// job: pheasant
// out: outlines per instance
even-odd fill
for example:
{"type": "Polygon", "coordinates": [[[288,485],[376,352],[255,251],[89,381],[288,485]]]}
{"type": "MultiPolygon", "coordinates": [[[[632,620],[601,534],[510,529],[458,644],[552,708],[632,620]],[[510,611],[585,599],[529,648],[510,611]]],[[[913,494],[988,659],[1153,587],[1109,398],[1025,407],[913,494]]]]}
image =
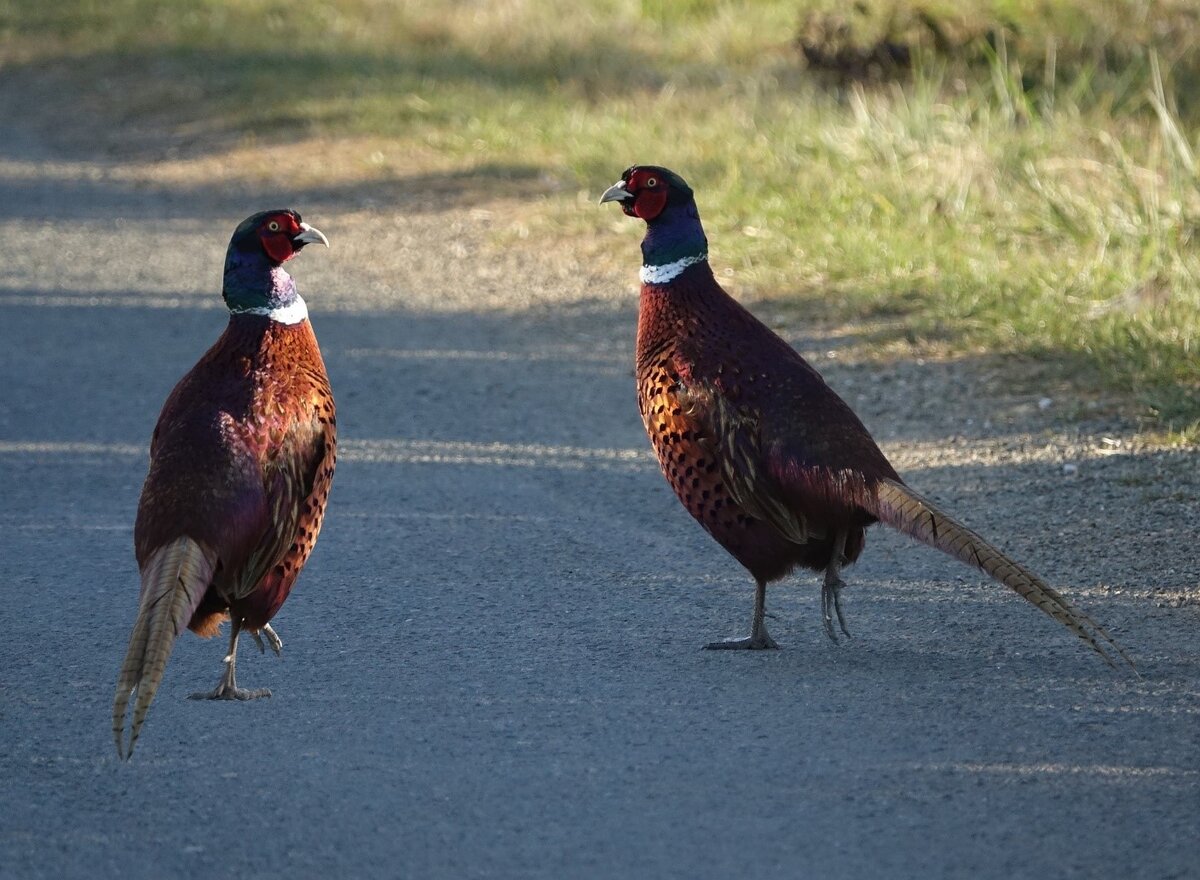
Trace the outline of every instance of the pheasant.
{"type": "Polygon", "coordinates": [[[1011,559],[906,485],[856,415],[809,363],[720,287],[707,261],[707,243],[691,188],[679,175],[659,166],[632,166],[601,196],[601,203],[618,201],[626,215],[646,221],[635,362],[640,413],[665,477],[689,513],[755,578],[756,589],[750,636],[707,644],[706,648],[777,648],[765,625],[766,586],[799,566],[823,573],[822,614],[825,632],[835,643],[834,616],[843,634],[849,636],[841,604],[842,568],[860,558],[868,526],[880,521],[989,574],[1068,628],[1112,664],[1111,649],[1132,665],[1127,655],[1101,627],[1025,567],[1011,559]]]}
{"type": "Polygon", "coordinates": [[[151,438],[149,471],[141,493],[133,540],[142,581],[139,608],[116,688],[112,719],[118,756],[129,759],[175,643],[185,626],[202,637],[212,637],[227,618],[231,621],[229,648],[221,681],[215,690],[191,698],[244,700],[270,696],[270,690],[243,690],[236,683],[236,654],[240,631],[249,631],[264,654],[263,636],[277,655],[283,644],[269,623],[284,602],[316,542],[322,523],[336,459],[335,405],[319,348],[295,282],[282,266],[308,244],[329,242],[291,209],[257,213],[236,227],[227,251],[222,294],[231,315],[226,330],[168,396],[151,438]],[[127,706],[134,699],[128,744],[123,744],[127,706]]]}

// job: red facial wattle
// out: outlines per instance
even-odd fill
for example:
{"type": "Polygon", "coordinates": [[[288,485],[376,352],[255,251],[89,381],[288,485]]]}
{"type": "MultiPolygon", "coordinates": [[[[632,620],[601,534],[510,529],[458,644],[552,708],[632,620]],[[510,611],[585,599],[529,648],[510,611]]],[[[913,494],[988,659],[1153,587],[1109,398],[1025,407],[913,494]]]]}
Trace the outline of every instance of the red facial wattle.
{"type": "Polygon", "coordinates": [[[273,261],[281,264],[295,255],[299,249],[293,239],[301,232],[301,226],[290,213],[280,213],[272,216],[259,227],[259,237],[264,250],[273,261]]]}
{"type": "Polygon", "coordinates": [[[269,257],[277,263],[282,263],[294,256],[295,249],[290,236],[286,232],[280,231],[278,232],[264,232],[261,236],[262,245],[269,257]]]}
{"type": "Polygon", "coordinates": [[[646,188],[638,191],[633,202],[630,213],[648,222],[656,218],[666,206],[669,193],[664,185],[656,188],[646,188]]]}

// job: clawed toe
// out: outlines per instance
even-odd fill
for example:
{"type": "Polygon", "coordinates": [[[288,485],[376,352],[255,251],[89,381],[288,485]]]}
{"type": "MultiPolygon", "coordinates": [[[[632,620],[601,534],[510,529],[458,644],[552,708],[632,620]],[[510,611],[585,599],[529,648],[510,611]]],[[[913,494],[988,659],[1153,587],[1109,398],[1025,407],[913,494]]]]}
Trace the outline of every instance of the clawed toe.
{"type": "Polygon", "coordinates": [[[831,641],[838,644],[839,640],[833,628],[833,619],[835,614],[841,632],[848,638],[852,637],[847,627],[845,619],[840,603],[840,594],[844,583],[839,579],[827,579],[822,588],[822,615],[825,632],[831,641]]]}
{"type": "MultiPolygon", "coordinates": [[[[269,698],[272,692],[268,689],[246,689],[238,687],[236,683],[236,666],[238,638],[242,628],[240,621],[234,619],[230,639],[229,652],[224,659],[225,671],[217,687],[209,692],[199,692],[190,694],[188,698],[192,700],[226,700],[247,701],[262,698],[269,698]]],[[[283,643],[269,625],[264,625],[260,631],[252,631],[251,634],[261,651],[265,654],[265,647],[259,632],[265,635],[267,642],[278,655],[283,643]]]]}
{"type": "Polygon", "coordinates": [[[768,634],[764,621],[766,616],[765,605],[766,582],[759,579],[756,583],[755,603],[752,620],[751,635],[745,638],[724,640],[710,643],[704,646],[706,650],[751,650],[778,649],[778,645],[768,634]]]}
{"type": "Polygon", "coordinates": [[[247,701],[260,698],[271,698],[271,691],[267,689],[247,689],[234,686],[229,686],[222,684],[212,691],[208,692],[199,692],[190,694],[188,700],[226,700],[247,701]]]}
{"type": "Polygon", "coordinates": [[[260,630],[251,632],[251,635],[255,642],[261,653],[265,654],[266,646],[268,644],[276,656],[281,656],[282,641],[278,635],[269,624],[265,624],[260,630]],[[266,644],[264,644],[263,635],[266,637],[266,644]]]}
{"type": "Polygon", "coordinates": [[[723,640],[709,643],[704,646],[704,650],[734,650],[738,649],[749,650],[778,649],[779,645],[763,630],[756,636],[751,636],[738,639],[723,640]]]}

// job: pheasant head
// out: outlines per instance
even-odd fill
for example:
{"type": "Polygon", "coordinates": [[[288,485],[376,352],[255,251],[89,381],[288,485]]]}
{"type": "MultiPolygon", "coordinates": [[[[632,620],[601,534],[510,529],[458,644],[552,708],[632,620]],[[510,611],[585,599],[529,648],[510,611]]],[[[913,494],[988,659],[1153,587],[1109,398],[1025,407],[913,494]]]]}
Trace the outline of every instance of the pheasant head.
{"type": "Polygon", "coordinates": [[[600,202],[618,201],[626,215],[643,219],[647,225],[647,233],[642,243],[643,261],[641,277],[644,284],[666,284],[689,266],[707,260],[707,242],[699,217],[692,189],[678,174],[660,166],[634,165],[626,170],[619,181],[607,189],[601,197],[600,202]]]}
{"type": "Polygon", "coordinates": [[[296,255],[307,244],[318,242],[329,245],[326,235],[302,221],[301,216],[293,210],[272,210],[255,214],[241,223],[234,232],[227,251],[224,274],[223,295],[231,313],[267,316],[283,323],[297,323],[307,317],[307,310],[297,292],[294,279],[282,268],[282,264],[296,255]]]}

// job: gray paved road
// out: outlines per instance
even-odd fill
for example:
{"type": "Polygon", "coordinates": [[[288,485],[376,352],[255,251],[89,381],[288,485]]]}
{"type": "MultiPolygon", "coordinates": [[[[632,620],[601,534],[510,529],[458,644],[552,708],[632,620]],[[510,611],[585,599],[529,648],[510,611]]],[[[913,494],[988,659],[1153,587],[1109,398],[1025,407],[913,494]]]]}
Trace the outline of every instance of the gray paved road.
{"type": "MultiPolygon", "coordinates": [[[[728,655],[697,650],[707,639],[742,634],[752,601],[749,580],[681,511],[648,457],[631,391],[631,279],[568,271],[515,255],[502,273],[483,269],[487,216],[468,201],[442,214],[366,209],[355,193],[209,192],[156,183],[151,170],[49,162],[12,139],[0,164],[0,480],[6,501],[0,514],[0,877],[619,877],[1191,877],[1200,876],[1200,629],[1194,544],[1197,485],[1190,453],[1100,456],[1097,438],[1050,435],[1020,400],[970,402],[970,381],[909,364],[872,381],[876,369],[830,360],[831,373],[920,485],[1072,591],[1138,655],[1143,679],[1113,673],[1054,624],[967,570],[894,536],[874,533],[847,595],[854,642],[835,648],[820,633],[816,581],[800,576],[770,594],[780,652],[728,655]],[[112,689],[137,601],[130,533],[149,432],[166,392],[224,325],[215,290],[221,253],[232,225],[252,209],[291,202],[331,236],[332,251],[302,256],[295,268],[330,365],[344,447],[325,531],[298,588],[276,621],[285,644],[283,660],[242,653],[245,684],[273,688],[274,698],[246,705],[195,704],[184,696],[217,680],[221,644],[181,639],[131,764],[118,764],[108,731],[112,689]],[[964,416],[972,405],[1008,413],[987,427],[964,416]],[[454,247],[458,262],[431,259],[437,246],[454,247]],[[1067,481],[1060,462],[1073,456],[1082,471],[1067,481]]],[[[798,345],[820,354],[838,341],[798,337],[798,345]]]]}

